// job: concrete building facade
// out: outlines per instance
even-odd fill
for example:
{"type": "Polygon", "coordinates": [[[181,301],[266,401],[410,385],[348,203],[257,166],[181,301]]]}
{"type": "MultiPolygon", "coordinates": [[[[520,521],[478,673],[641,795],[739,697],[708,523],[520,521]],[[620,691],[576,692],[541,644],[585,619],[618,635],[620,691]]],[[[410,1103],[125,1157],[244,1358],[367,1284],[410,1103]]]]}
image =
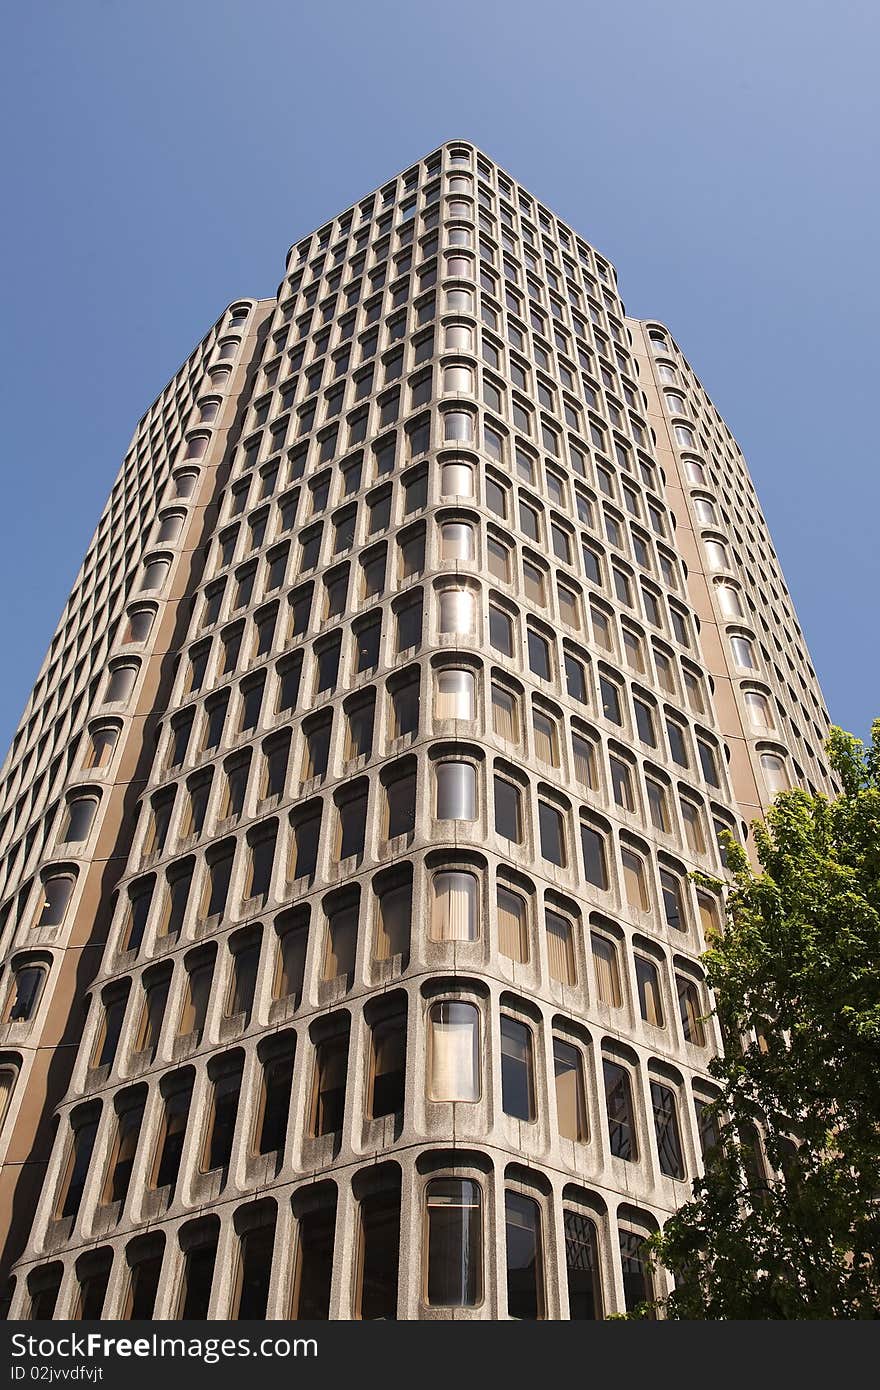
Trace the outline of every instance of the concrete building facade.
{"type": "Polygon", "coordinates": [[[782,785],[830,786],[822,749],[828,716],[743,457],[666,327],[627,318],[611,263],[471,144],[451,141],[293,247],[275,300],[235,300],[141,421],[13,743],[0,786],[2,1204],[11,1317],[596,1318],[634,1306],[652,1292],[640,1245],[688,1195],[707,1139],[708,1063],[719,1043],[698,958],[723,912],[720,895],[694,882],[693,870],[724,879],[718,830],[746,838],[748,822],[782,785]]]}

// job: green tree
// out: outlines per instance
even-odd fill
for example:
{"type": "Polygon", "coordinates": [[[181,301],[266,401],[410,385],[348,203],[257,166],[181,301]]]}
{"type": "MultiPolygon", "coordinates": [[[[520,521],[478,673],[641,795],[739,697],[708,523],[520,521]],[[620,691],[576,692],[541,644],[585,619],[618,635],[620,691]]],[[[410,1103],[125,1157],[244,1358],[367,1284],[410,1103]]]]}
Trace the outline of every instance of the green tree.
{"type": "Polygon", "coordinates": [[[732,881],[725,931],[711,942],[704,958],[726,1052],[709,1067],[720,1088],[704,1176],[694,1182],[693,1197],[649,1243],[653,1258],[675,1276],[675,1290],[663,1304],[667,1317],[698,1319],[877,1318],[880,1314],[880,724],[875,720],[870,747],[835,727],[825,745],[842,791],[833,799],[796,789],[780,794],[754,830],[760,873],[754,873],[743,849],[730,838],[725,848],[732,881]]]}

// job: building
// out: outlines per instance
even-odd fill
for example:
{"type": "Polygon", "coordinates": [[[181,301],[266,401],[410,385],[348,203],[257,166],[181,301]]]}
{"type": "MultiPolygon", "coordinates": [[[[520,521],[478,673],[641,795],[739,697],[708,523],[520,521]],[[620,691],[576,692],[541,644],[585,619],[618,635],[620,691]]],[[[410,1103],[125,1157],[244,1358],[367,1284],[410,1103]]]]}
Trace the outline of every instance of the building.
{"type": "Polygon", "coordinates": [[[621,1310],[646,1296],[641,1240],[688,1196],[706,1135],[707,1064],[718,1043],[699,963],[706,933],[720,921],[720,901],[689,873],[723,874],[717,830],[738,834],[783,785],[830,786],[822,749],[828,716],[743,457],[667,328],[627,318],[610,263],[469,143],[450,142],[292,247],[276,299],[234,301],[140,422],[2,770],[1,1197],[12,1317],[590,1318],[621,1310]]]}

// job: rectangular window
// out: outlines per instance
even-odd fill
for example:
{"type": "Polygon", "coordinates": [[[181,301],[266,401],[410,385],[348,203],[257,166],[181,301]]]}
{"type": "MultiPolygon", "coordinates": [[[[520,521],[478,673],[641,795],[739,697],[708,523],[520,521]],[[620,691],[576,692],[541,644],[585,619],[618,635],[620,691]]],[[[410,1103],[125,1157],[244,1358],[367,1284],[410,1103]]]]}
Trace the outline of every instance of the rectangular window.
{"type": "Polygon", "coordinates": [[[526,1025],[511,1017],[502,1014],[501,1021],[501,1063],[502,1103],[505,1113],[523,1121],[532,1122],[535,1118],[535,1105],[531,1031],[526,1025]]]}
{"type": "Polygon", "coordinates": [[[322,1199],[318,1205],[302,1213],[298,1220],[291,1315],[292,1319],[315,1320],[326,1320],[329,1315],[333,1262],[336,1213],[335,1189],[332,1196],[322,1193],[322,1199]]]}
{"type": "Polygon", "coordinates": [[[402,1111],[404,1104],[404,1090],[406,1063],[406,1020],[404,1015],[376,1023],[372,1030],[372,1055],[368,1112],[373,1119],[402,1111]]]}
{"type": "Polygon", "coordinates": [[[638,1161],[638,1152],[634,1121],[630,1077],[625,1068],[607,1059],[603,1059],[603,1069],[610,1148],[612,1155],[627,1161],[638,1161]]]}
{"type": "Polygon", "coordinates": [[[256,1151],[260,1154],[279,1152],[283,1149],[286,1135],[289,1115],[294,1063],[294,1049],[292,1041],[283,1053],[268,1056],[263,1060],[262,1077],[262,1089],[258,1119],[256,1151]]]}
{"type": "Polygon", "coordinates": [[[551,978],[564,985],[575,985],[577,981],[574,953],[572,925],[568,918],[547,909],[545,920],[547,940],[549,973],[551,978]]]}
{"type": "Polygon", "coordinates": [[[360,1220],[356,1301],[357,1316],[366,1320],[397,1320],[399,1250],[400,1240],[400,1193],[398,1188],[374,1193],[364,1197],[360,1204],[360,1220]]]}
{"type": "Polygon", "coordinates": [[[582,1056],[577,1048],[561,1039],[553,1037],[553,1053],[558,1129],[560,1136],[573,1142],[585,1142],[588,1138],[584,1089],[582,1056]]]}
{"type": "Polygon", "coordinates": [[[598,1249],[595,1222],[580,1212],[570,1208],[563,1211],[568,1291],[569,1314],[570,1320],[593,1320],[602,1318],[603,1310],[598,1249]]]}
{"type": "Polygon", "coordinates": [[[664,1175],[680,1180],[685,1176],[684,1164],[674,1091],[652,1079],[650,1086],[654,1123],[660,1168],[664,1175]]]}
{"type": "Polygon", "coordinates": [[[348,1029],[325,1039],[316,1044],[315,1055],[315,1072],[311,1130],[314,1136],[338,1132],[342,1129],[344,1116],[349,1040],[348,1029]]]}
{"type": "Polygon", "coordinates": [[[505,1194],[506,1263],[508,1313],[511,1318],[534,1320],[545,1316],[540,1211],[537,1203],[532,1199],[508,1190],[505,1194]]]}
{"type": "Polygon", "coordinates": [[[637,954],[634,958],[640,1013],[643,1020],[657,1027],[664,1027],[664,1020],[658,970],[654,964],[646,958],[637,954]]]}

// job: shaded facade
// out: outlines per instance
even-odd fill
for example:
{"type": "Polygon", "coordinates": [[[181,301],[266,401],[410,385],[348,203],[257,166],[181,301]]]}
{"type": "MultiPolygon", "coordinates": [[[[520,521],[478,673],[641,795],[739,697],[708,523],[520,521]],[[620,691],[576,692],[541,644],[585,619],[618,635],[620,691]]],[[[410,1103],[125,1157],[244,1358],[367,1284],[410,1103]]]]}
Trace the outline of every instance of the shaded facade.
{"type": "Polygon", "coordinates": [[[737,834],[782,785],[826,786],[824,704],[742,455],[666,328],[626,318],[612,265],[473,146],[452,141],[293,247],[275,300],[234,302],[142,420],[14,741],[2,780],[2,1180],[13,1317],[595,1318],[633,1306],[651,1293],[640,1244],[688,1196],[706,1138],[707,1064],[719,1044],[698,959],[722,907],[690,874],[724,875],[716,832],[737,834]]]}

